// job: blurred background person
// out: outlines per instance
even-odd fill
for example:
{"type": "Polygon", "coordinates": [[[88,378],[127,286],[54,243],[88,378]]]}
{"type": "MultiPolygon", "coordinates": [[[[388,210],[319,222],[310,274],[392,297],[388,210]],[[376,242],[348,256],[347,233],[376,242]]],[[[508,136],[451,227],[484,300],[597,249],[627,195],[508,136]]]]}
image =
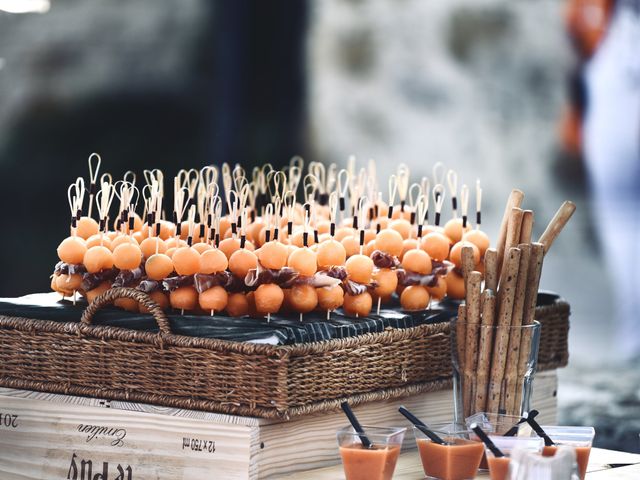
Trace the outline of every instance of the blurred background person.
{"type": "Polygon", "coordinates": [[[578,62],[571,75],[569,105],[562,118],[561,129],[565,150],[574,156],[583,159],[586,165],[592,197],[593,214],[600,244],[606,258],[611,259],[606,264],[610,282],[616,286],[613,290],[617,333],[615,339],[620,357],[630,359],[640,357],[640,318],[637,314],[640,310],[640,253],[637,248],[640,243],[640,145],[640,0],[569,0],[566,12],[567,27],[578,62]],[[622,250],[626,252],[624,261],[614,261],[622,250]]]}
{"type": "Polygon", "coordinates": [[[585,45],[581,50],[588,57],[583,70],[585,93],[583,141],[585,158],[593,195],[594,216],[597,220],[598,232],[615,295],[614,309],[617,321],[616,346],[622,357],[640,359],[640,59],[640,0],[616,0],[613,5],[585,7],[582,13],[596,25],[600,19],[607,24],[600,39],[589,42],[587,34],[579,38],[579,30],[574,30],[577,38],[585,39],[575,43],[585,45]]]}

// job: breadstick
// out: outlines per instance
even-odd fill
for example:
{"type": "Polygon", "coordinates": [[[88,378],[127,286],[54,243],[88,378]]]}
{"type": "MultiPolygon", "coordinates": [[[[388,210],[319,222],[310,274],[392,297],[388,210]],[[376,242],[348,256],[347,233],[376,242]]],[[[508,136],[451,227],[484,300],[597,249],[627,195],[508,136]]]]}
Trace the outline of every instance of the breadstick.
{"type": "Polygon", "coordinates": [[[524,193],[517,189],[513,189],[506,203],[505,210],[502,220],[496,245],[498,256],[498,266],[497,270],[499,278],[501,272],[504,255],[506,250],[505,246],[507,235],[507,231],[510,213],[513,207],[520,207],[524,197],[524,193]]]}
{"type": "MultiPolygon", "coordinates": [[[[520,238],[521,229],[524,212],[523,210],[517,207],[513,207],[509,216],[506,240],[505,245],[505,252],[502,265],[506,264],[509,249],[518,245],[520,238]]],[[[504,279],[505,271],[503,269],[499,280],[501,283],[504,279]]],[[[500,290],[498,290],[498,295],[500,295],[500,290]]]]}
{"type": "Polygon", "coordinates": [[[482,276],[480,272],[473,271],[468,274],[468,278],[466,308],[466,328],[464,374],[465,372],[464,393],[463,398],[468,400],[464,404],[465,415],[467,416],[471,414],[473,394],[476,372],[478,355],[478,339],[480,319],[480,300],[482,276]]]}
{"type": "Polygon", "coordinates": [[[544,257],[544,245],[537,242],[531,243],[531,248],[527,278],[525,297],[523,308],[523,318],[522,323],[526,325],[532,324],[534,320],[536,304],[544,257]]]}
{"type": "Polygon", "coordinates": [[[534,212],[531,210],[524,210],[521,229],[519,243],[522,244],[527,244],[531,243],[532,234],[534,222],[534,212]]]}
{"type": "Polygon", "coordinates": [[[493,340],[493,329],[491,328],[494,324],[495,318],[495,295],[493,290],[489,289],[485,289],[482,293],[482,316],[480,338],[478,351],[477,372],[474,408],[475,412],[485,411],[487,398],[488,380],[488,373],[489,375],[493,340]]]}
{"type": "Polygon", "coordinates": [[[499,307],[497,321],[498,328],[494,344],[487,407],[487,411],[491,413],[497,413],[499,409],[500,401],[501,386],[504,376],[510,332],[517,279],[521,251],[516,247],[512,247],[508,252],[504,275],[503,276],[504,280],[500,286],[501,291],[498,299],[499,307]]]}
{"type": "Polygon", "coordinates": [[[461,405],[463,416],[465,412],[465,406],[468,401],[465,397],[465,386],[467,383],[466,379],[465,360],[466,323],[467,313],[467,306],[463,303],[458,306],[458,314],[456,322],[456,329],[455,333],[457,356],[458,364],[457,366],[461,384],[460,385],[460,393],[462,396],[462,405],[461,405]]]}
{"type": "MultiPolygon", "coordinates": [[[[517,392],[519,387],[518,362],[521,343],[521,329],[514,328],[511,332],[507,356],[508,360],[505,375],[505,395],[503,400],[506,411],[508,415],[516,415],[520,413],[516,411],[515,401],[517,396],[517,392]]],[[[518,247],[521,251],[514,304],[512,318],[512,326],[516,327],[522,325],[528,278],[528,272],[531,250],[531,245],[527,244],[520,244],[518,247]]]]}
{"type": "MultiPolygon", "coordinates": [[[[463,275],[464,280],[465,284],[465,291],[468,292],[469,284],[468,286],[469,279],[471,272],[475,269],[475,264],[473,254],[473,247],[469,246],[463,246],[461,250],[461,259],[463,275]]],[[[468,296],[466,300],[468,306],[469,304],[468,296]]]]}
{"type": "Polygon", "coordinates": [[[498,283],[498,269],[497,250],[493,248],[490,248],[486,250],[484,258],[485,268],[485,288],[491,290],[495,293],[497,291],[498,283]]]}
{"type": "Polygon", "coordinates": [[[546,254],[557,237],[573,214],[576,208],[575,204],[570,201],[565,201],[558,210],[537,242],[544,244],[544,253],[546,254]]]}

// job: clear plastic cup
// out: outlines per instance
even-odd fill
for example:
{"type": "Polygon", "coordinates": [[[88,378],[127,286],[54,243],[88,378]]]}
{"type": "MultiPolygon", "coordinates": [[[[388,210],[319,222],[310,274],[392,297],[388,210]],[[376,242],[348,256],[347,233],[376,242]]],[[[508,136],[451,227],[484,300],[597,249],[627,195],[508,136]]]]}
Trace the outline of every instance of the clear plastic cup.
{"type": "MultiPolygon", "coordinates": [[[[575,449],[578,472],[581,480],[584,480],[588,464],[590,453],[595,435],[595,429],[592,427],[578,426],[542,426],[542,428],[553,441],[558,445],[570,446],[575,449]]],[[[551,456],[555,455],[557,448],[554,446],[544,446],[542,453],[543,456],[551,456]]]]}
{"type": "MultiPolygon", "coordinates": [[[[511,430],[516,426],[518,430],[515,436],[524,436],[528,437],[532,435],[531,427],[525,423],[518,425],[521,417],[496,413],[480,412],[465,419],[465,423],[469,428],[471,424],[475,423],[490,436],[502,436],[511,430]]],[[[480,464],[480,470],[488,470],[489,468],[487,457],[485,453],[480,464]]],[[[479,439],[472,433],[472,439],[479,439]]]]}
{"type": "Polygon", "coordinates": [[[417,428],[413,427],[414,434],[419,451],[425,475],[429,478],[447,480],[463,480],[475,478],[484,452],[484,447],[482,443],[471,439],[472,432],[463,425],[457,424],[430,424],[429,428],[445,441],[446,445],[441,445],[432,441],[427,435],[417,428]]]}
{"type": "Polygon", "coordinates": [[[491,440],[505,456],[503,457],[496,457],[490,449],[485,446],[485,451],[491,480],[506,480],[510,478],[510,469],[512,477],[519,466],[511,460],[511,454],[515,449],[529,451],[537,453],[541,453],[544,445],[543,439],[536,437],[507,437],[496,435],[492,435],[491,440]]]}
{"type": "Polygon", "coordinates": [[[518,423],[522,417],[497,413],[479,412],[466,418],[465,423],[469,428],[471,424],[476,423],[487,434],[503,435],[517,425],[519,431],[526,431],[528,432],[526,436],[530,436],[530,427],[525,423],[518,425],[518,423]]]}
{"type": "Polygon", "coordinates": [[[391,480],[400,452],[406,429],[407,428],[363,426],[366,437],[372,444],[368,449],[363,444],[362,434],[358,433],[350,426],[338,430],[337,435],[338,444],[345,474],[346,480],[391,480]]]}

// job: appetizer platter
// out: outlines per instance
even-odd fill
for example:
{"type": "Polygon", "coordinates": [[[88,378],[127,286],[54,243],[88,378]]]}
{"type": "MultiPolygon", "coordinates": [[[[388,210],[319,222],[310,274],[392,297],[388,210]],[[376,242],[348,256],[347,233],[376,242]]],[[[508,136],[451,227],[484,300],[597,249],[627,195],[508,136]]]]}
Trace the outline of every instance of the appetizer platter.
{"type": "MultiPolygon", "coordinates": [[[[89,302],[112,287],[132,287],[148,294],[162,309],[211,314],[221,311],[232,317],[267,317],[280,313],[304,315],[314,311],[323,311],[328,319],[339,308],[348,317],[365,317],[395,302],[403,312],[423,311],[435,300],[464,298],[461,251],[464,246],[472,248],[474,267],[480,267],[491,240],[481,229],[481,182],[475,184],[476,225],[468,217],[470,189],[464,184],[459,190],[457,175],[452,169],[446,175],[452,207],[452,218],[445,222],[441,217],[447,191],[443,184],[444,166],[434,168],[433,189],[427,176],[410,185],[410,171],[404,164],[388,179],[388,192],[380,191],[374,162],[357,171],[353,158],[345,170],[312,162],[305,171],[303,160],[296,156],[284,170],[275,170],[269,165],[254,169],[250,177],[241,166],[206,167],[201,170],[181,170],[172,182],[172,205],[165,200],[164,174],[160,171],[145,171],[145,185],[136,185],[136,175],[129,171],[122,180],[114,182],[110,174],[103,174],[98,181],[100,157],[94,154],[90,159],[90,180],[79,177],[67,190],[71,214],[70,236],[60,242],[57,252],[60,261],[55,267],[50,286],[65,298],[83,297],[89,302]],[[429,224],[430,208],[434,222],[429,224]],[[93,219],[93,202],[97,211],[93,219]]],[[[121,298],[115,305],[127,310],[138,311],[137,302],[121,298]]]]}
{"type": "MultiPolygon", "coordinates": [[[[167,406],[271,418],[286,418],[333,409],[345,398],[354,404],[442,389],[451,385],[452,367],[449,320],[456,316],[471,271],[484,272],[486,260],[505,247],[500,238],[495,249],[482,229],[482,189],[476,180],[473,189],[458,183],[458,174],[437,163],[431,175],[412,182],[408,167],[401,164],[380,189],[374,161],[359,169],[352,157],[344,169],[312,162],[306,167],[298,156],[280,171],[267,164],[248,173],[239,165],[182,170],[169,182],[160,170],[146,171],[140,183],[132,171],[116,182],[109,173],[100,173],[101,157],[90,155],[88,179],[78,178],[66,190],[71,215],[69,235],[57,247],[59,259],[51,278],[51,295],[0,300],[0,386],[38,391],[129,400],[167,406]],[[475,199],[475,223],[469,216],[471,196],[475,199]]],[[[567,363],[568,305],[556,296],[540,306],[539,319],[549,318],[542,331],[539,369],[552,369],[567,363]]]]}

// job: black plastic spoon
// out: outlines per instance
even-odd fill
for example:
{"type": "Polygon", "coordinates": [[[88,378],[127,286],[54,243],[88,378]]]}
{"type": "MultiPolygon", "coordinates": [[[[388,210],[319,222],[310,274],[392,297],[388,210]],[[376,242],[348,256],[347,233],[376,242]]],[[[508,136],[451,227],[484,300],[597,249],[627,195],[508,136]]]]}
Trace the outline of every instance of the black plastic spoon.
{"type": "Polygon", "coordinates": [[[555,442],[547,435],[538,423],[525,412],[523,415],[529,425],[530,425],[537,435],[544,439],[545,446],[554,446],[555,442]]]}
{"type": "Polygon", "coordinates": [[[442,445],[448,444],[434,432],[428,428],[426,424],[420,420],[410,412],[403,406],[399,407],[399,412],[428,437],[435,443],[442,445]]]}
{"type": "Polygon", "coordinates": [[[487,447],[493,453],[496,458],[500,458],[505,456],[503,452],[496,446],[485,432],[474,422],[470,427],[487,447]]]}
{"type": "Polygon", "coordinates": [[[349,402],[342,402],[341,406],[344,412],[352,426],[358,435],[362,443],[363,447],[368,449],[372,447],[373,444],[365,434],[363,429],[357,418],[348,403],[349,402]]]}

